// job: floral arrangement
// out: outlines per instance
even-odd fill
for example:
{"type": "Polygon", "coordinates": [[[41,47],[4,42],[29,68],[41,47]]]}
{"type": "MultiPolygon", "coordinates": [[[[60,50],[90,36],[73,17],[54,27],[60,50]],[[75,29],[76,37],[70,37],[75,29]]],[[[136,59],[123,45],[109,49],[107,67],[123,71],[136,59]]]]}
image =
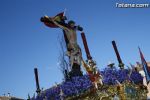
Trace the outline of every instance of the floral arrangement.
{"type": "Polygon", "coordinates": [[[100,85],[98,89],[95,89],[91,81],[90,80],[88,75],[86,75],[74,77],[70,80],[62,82],[62,83],[52,87],[46,90],[42,91],[40,95],[38,95],[34,98],[31,99],[36,100],[77,100],[81,100],[79,99],[86,100],[111,100],[112,98],[116,98],[116,100],[119,100],[119,98],[123,100],[139,99],[146,99],[146,94],[147,90],[146,89],[143,85],[143,78],[139,72],[135,70],[133,71],[132,71],[129,69],[118,69],[115,67],[111,68],[109,67],[99,72],[102,76],[103,84],[101,87],[100,85]],[[119,81],[119,85],[118,83],[119,81]]]}

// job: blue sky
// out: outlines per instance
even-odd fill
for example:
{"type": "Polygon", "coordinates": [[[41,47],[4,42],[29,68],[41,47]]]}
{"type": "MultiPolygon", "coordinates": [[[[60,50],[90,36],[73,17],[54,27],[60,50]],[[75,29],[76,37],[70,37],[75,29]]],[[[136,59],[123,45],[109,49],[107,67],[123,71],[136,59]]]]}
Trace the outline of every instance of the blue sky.
{"type": "MultiPolygon", "coordinates": [[[[96,61],[100,69],[104,68],[109,61],[115,62],[117,66],[117,60],[113,49],[111,43],[112,40],[116,40],[123,62],[128,66],[131,61],[134,65],[136,61],[140,61],[138,50],[137,46],[140,46],[145,56],[146,60],[150,60],[150,48],[149,44],[150,30],[150,8],[116,8],[115,6],[117,2],[122,3],[150,3],[150,0],[84,0],[22,0],[1,0],[0,3],[0,95],[10,92],[14,96],[26,98],[28,93],[33,94],[36,88],[35,85],[34,73],[33,70],[35,66],[39,68],[39,75],[40,85],[46,89],[54,85],[55,82],[60,83],[63,77],[57,65],[59,54],[60,49],[58,40],[58,36],[62,36],[62,31],[59,29],[52,29],[45,26],[40,21],[40,17],[46,15],[53,16],[67,8],[66,16],[70,19],[75,20],[77,24],[81,25],[84,29],[87,39],[90,50],[93,57],[96,61]]],[[[83,53],[83,57],[86,59],[80,33],[78,33],[78,42],[82,49],[83,53]]]]}

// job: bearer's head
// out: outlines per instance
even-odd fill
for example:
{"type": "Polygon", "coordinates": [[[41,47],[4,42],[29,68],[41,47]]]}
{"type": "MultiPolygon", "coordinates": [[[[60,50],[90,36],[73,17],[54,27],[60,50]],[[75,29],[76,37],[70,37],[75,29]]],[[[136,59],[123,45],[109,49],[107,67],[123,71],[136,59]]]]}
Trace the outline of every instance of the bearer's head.
{"type": "Polygon", "coordinates": [[[75,22],[71,20],[68,22],[69,27],[74,28],[75,26],[75,22]]]}

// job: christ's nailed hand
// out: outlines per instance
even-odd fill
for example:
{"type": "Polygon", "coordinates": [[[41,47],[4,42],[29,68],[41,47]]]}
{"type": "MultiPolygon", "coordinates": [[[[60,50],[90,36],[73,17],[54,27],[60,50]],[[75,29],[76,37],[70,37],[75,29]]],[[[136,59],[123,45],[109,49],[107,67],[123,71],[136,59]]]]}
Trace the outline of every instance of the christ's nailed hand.
{"type": "Polygon", "coordinates": [[[49,18],[46,14],[44,17],[45,18],[49,18]]]}

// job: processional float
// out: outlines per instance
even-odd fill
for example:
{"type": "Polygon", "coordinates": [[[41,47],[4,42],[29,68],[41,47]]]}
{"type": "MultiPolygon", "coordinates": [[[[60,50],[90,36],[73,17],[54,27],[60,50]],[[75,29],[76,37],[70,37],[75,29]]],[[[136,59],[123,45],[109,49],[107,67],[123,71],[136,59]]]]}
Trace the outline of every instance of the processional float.
{"type": "MultiPolygon", "coordinates": [[[[65,75],[66,79],[67,79],[71,80],[72,77],[77,76],[81,76],[83,75],[80,67],[82,66],[80,65],[83,64],[82,65],[85,69],[90,79],[92,84],[93,84],[92,88],[92,90],[94,85],[94,91],[96,87],[96,91],[98,88],[98,91],[102,89],[103,88],[99,88],[99,84],[101,87],[101,85],[105,86],[102,81],[102,78],[100,72],[97,68],[96,66],[96,62],[93,59],[90,53],[90,51],[88,47],[88,44],[86,39],[85,32],[84,34],[82,27],[78,26],[69,27],[69,23],[70,22],[66,23],[67,18],[65,17],[64,12],[62,13],[60,13],[53,17],[51,17],[45,16],[41,18],[41,21],[47,26],[51,28],[60,28],[62,29],[65,42],[66,46],[67,54],[68,57],[70,62],[71,71],[67,71],[69,70],[65,69],[65,75]],[[87,59],[88,60],[84,61],[81,54],[81,50],[78,44],[77,45],[76,37],[71,38],[72,36],[76,36],[76,31],[74,31],[75,29],[79,31],[82,31],[81,34],[82,40],[84,47],[87,59]],[[76,61],[79,60],[78,62],[76,61]],[[82,64],[79,63],[80,62],[82,64]],[[72,40],[73,39],[75,40],[72,40]]],[[[122,84],[117,80],[116,79],[117,84],[116,86],[118,94],[121,100],[126,100],[126,98],[124,88],[124,84],[122,84]]],[[[119,65],[120,69],[123,71],[122,69],[124,69],[124,63],[123,63],[116,45],[115,41],[112,41],[112,45],[114,49],[119,65]]],[[[35,75],[36,87],[36,91],[39,97],[41,93],[42,94],[39,83],[38,75],[38,71],[36,67],[34,70],[35,75]]],[[[144,65],[147,62],[141,57],[143,61],[145,61],[144,65]]],[[[63,95],[63,91],[60,89],[61,94],[63,95]]],[[[65,80],[67,81],[69,80],[65,80]]],[[[115,88],[114,86],[113,88],[115,88]]],[[[141,54],[142,56],[142,53],[141,54]]],[[[147,65],[146,66],[147,68],[147,65]]],[[[150,78],[149,79],[150,81],[150,78]]]]}

